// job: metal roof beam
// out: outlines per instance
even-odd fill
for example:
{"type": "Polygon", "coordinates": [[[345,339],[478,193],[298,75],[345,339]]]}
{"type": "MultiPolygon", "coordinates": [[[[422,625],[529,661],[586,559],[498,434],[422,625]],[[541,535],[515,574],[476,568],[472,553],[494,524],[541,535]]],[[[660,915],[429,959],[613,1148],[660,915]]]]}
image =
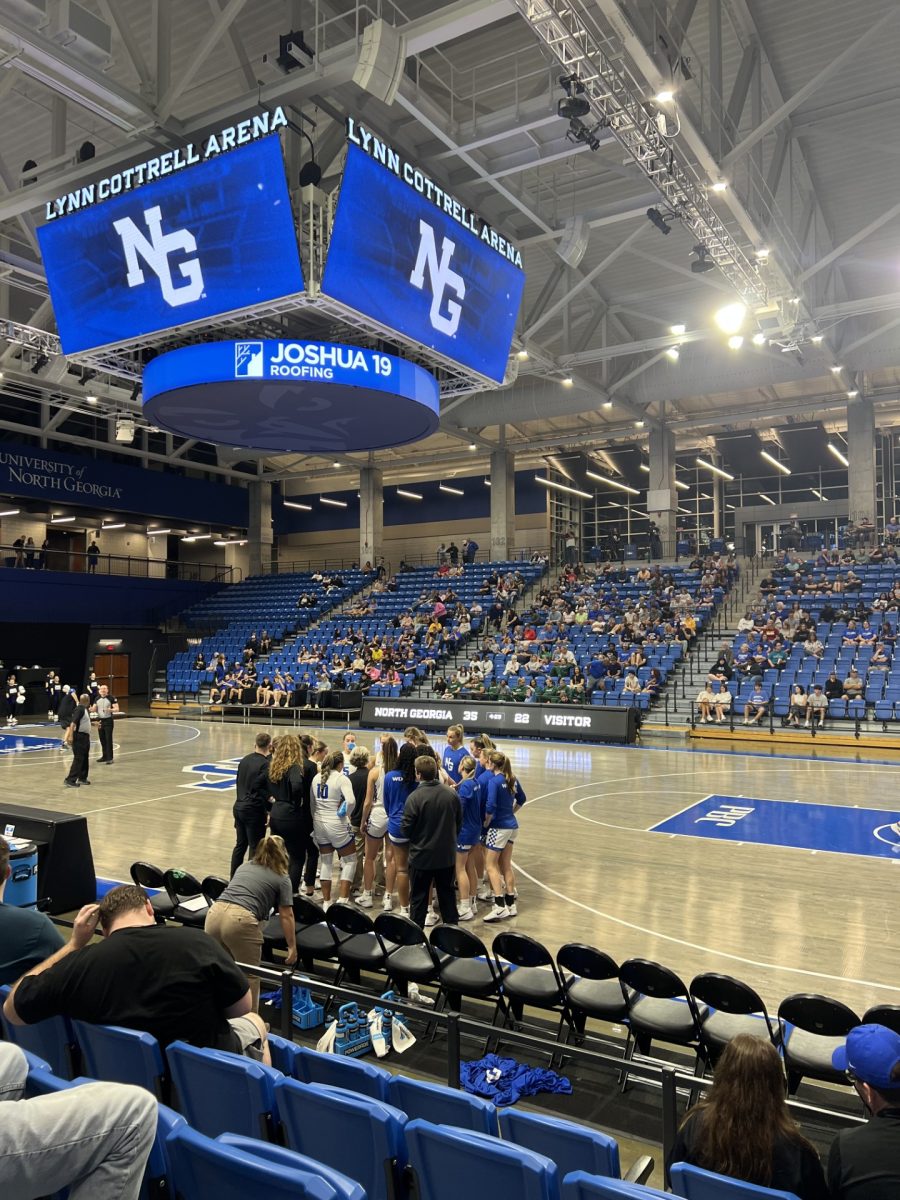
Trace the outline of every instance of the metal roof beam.
{"type": "Polygon", "coordinates": [[[804,282],[829,265],[867,237],[887,223],[900,213],[900,202],[892,206],[855,233],[836,246],[827,254],[800,274],[799,281],[804,282]]]}
{"type": "Polygon", "coordinates": [[[244,7],[246,0],[227,0],[199,45],[193,48],[187,66],[176,81],[171,82],[157,104],[157,119],[164,124],[172,112],[177,100],[191,83],[211,52],[244,7]]]}

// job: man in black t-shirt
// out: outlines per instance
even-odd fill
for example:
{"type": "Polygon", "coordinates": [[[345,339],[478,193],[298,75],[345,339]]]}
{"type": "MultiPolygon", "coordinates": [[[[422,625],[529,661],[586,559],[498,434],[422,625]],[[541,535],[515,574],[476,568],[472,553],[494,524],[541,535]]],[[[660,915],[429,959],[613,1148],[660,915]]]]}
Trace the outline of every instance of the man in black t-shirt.
{"type": "Polygon", "coordinates": [[[269,809],[268,769],[272,746],[272,738],[267,732],[256,735],[254,751],[242,758],[238,766],[236,781],[237,796],[233,809],[236,842],[231,859],[230,875],[233,876],[249,851],[249,859],[253,858],[257,844],[265,835],[269,809]]]}
{"type": "Polygon", "coordinates": [[[830,1196],[835,1200],[895,1200],[900,1194],[900,1035],[879,1024],[864,1024],[850,1030],[845,1043],[834,1052],[832,1062],[836,1069],[846,1071],[871,1117],[866,1125],[852,1127],[840,1133],[832,1144],[828,1160],[827,1175],[830,1196]]]}
{"type": "Polygon", "coordinates": [[[270,1064],[265,1024],[253,1010],[247,978],[220,944],[199,929],[158,925],[144,889],[127,884],[110,890],[101,903],[83,907],[76,918],[70,942],[19,980],[4,1003],[4,1017],[14,1025],[33,1024],[52,1016],[61,1015],[97,1024],[112,1024],[151,1033],[164,1048],[173,1041],[241,1053],[270,1064]],[[103,941],[89,945],[99,923],[105,935],[103,941]]]}

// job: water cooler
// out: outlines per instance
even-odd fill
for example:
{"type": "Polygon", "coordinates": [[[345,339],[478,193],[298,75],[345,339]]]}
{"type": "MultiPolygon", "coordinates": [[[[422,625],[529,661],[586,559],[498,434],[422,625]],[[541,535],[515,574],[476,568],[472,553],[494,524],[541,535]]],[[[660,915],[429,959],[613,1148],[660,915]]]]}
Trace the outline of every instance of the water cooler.
{"type": "Polygon", "coordinates": [[[38,850],[35,843],[24,839],[10,838],[10,877],[7,883],[4,895],[4,902],[9,905],[34,908],[37,902],[38,894],[37,886],[38,878],[38,850]]]}

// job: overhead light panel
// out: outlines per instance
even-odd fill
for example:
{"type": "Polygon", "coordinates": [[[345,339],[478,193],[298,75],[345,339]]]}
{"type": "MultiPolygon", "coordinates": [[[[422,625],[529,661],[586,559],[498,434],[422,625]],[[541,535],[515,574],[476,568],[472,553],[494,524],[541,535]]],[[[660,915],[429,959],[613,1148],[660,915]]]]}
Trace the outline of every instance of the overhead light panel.
{"type": "Polygon", "coordinates": [[[464,490],[453,486],[441,483],[439,486],[439,490],[449,494],[464,496],[465,494],[464,490]]]}
{"type": "Polygon", "coordinates": [[[50,524],[56,524],[71,523],[78,519],[74,516],[61,517],[52,517],[50,524]]]}
{"type": "Polygon", "coordinates": [[[761,450],[760,453],[762,458],[764,459],[785,475],[790,476],[791,472],[788,467],[774,456],[765,450],[761,450]]]}
{"type": "Polygon", "coordinates": [[[560,77],[558,81],[565,94],[565,98],[558,102],[558,116],[566,120],[571,120],[580,118],[590,113],[590,104],[585,95],[585,85],[575,73],[560,77]]]}
{"type": "Polygon", "coordinates": [[[151,536],[155,536],[166,535],[171,534],[174,530],[166,528],[167,529],[148,529],[147,533],[148,537],[151,536]]]}
{"type": "Polygon", "coordinates": [[[320,503],[328,506],[345,509],[348,507],[347,502],[326,497],[320,495],[320,503]]]}
{"type": "Polygon", "coordinates": [[[421,501],[424,497],[420,494],[397,487],[396,494],[405,498],[417,501],[421,501]]]}
{"type": "Polygon", "coordinates": [[[105,524],[101,526],[101,533],[105,532],[108,530],[115,530],[125,528],[127,523],[123,522],[119,522],[115,523],[105,524]]]}
{"type": "Polygon", "coordinates": [[[573,487],[561,484],[541,476],[535,475],[535,481],[545,487],[580,497],[586,499],[592,499],[591,494],[573,487]]]}
{"type": "Polygon", "coordinates": [[[0,517],[14,516],[20,514],[19,508],[14,510],[8,510],[0,512],[0,517]]]}
{"type": "Polygon", "coordinates": [[[674,336],[681,336],[685,334],[686,330],[686,326],[684,324],[681,323],[670,326],[670,333],[674,336]]]}
{"type": "Polygon", "coordinates": [[[849,468],[849,461],[845,455],[833,443],[829,442],[826,447],[829,451],[844,467],[849,468]]]}
{"type": "Polygon", "coordinates": [[[744,340],[743,336],[739,334],[736,334],[729,337],[727,344],[729,349],[737,351],[742,347],[744,340]]]}
{"type": "Polygon", "coordinates": [[[722,306],[714,315],[715,324],[723,333],[732,335],[738,333],[742,328],[746,315],[747,309],[743,303],[737,302],[722,306]]]}
{"type": "Polygon", "coordinates": [[[775,502],[767,495],[763,493],[759,493],[759,498],[772,506],[775,506],[775,502]]]}
{"type": "Polygon", "coordinates": [[[665,352],[665,354],[671,361],[676,362],[679,360],[680,354],[679,348],[676,346],[671,346],[665,352]]]}
{"type": "Polygon", "coordinates": [[[757,346],[761,346],[765,344],[767,340],[765,335],[761,332],[756,332],[751,339],[753,344],[757,346]]]}
{"type": "Polygon", "coordinates": [[[301,502],[288,500],[283,500],[283,506],[308,512],[312,510],[312,506],[301,502]]]}
{"type": "Polygon", "coordinates": [[[695,461],[697,465],[728,481],[734,481],[734,476],[706,459],[700,457],[696,457],[695,461]]]}
{"type": "Polygon", "coordinates": [[[588,477],[609,486],[623,491],[636,496],[641,494],[639,490],[611,478],[598,474],[586,469],[585,473],[588,477]]]}

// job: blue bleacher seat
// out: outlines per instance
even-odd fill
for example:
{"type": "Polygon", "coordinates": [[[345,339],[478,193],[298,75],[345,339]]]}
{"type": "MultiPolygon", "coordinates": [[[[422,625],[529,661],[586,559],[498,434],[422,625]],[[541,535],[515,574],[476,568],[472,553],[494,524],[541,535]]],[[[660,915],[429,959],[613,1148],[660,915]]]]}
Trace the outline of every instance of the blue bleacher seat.
{"type": "MultiPolygon", "coordinates": [[[[71,1079],[75,1072],[77,1050],[74,1032],[70,1021],[63,1017],[55,1017],[30,1025],[15,1025],[0,1016],[6,1039],[18,1045],[22,1049],[30,1052],[48,1063],[54,1074],[63,1079],[71,1079]]],[[[11,989],[5,985],[0,988],[0,1010],[11,989]]]]}
{"type": "Polygon", "coordinates": [[[570,1174],[563,1179],[560,1191],[560,1200],[658,1200],[666,1200],[668,1194],[657,1189],[629,1182],[596,1176],[583,1171],[577,1171],[570,1174]]]}
{"type": "Polygon", "coordinates": [[[751,1184],[683,1163],[672,1165],[670,1172],[673,1193],[687,1200],[796,1200],[794,1193],[751,1184]]]}
{"type": "Polygon", "coordinates": [[[498,1114],[502,1139],[544,1155],[556,1163],[560,1178],[576,1170],[587,1170],[594,1174],[616,1178],[621,1176],[619,1149],[615,1139],[597,1130],[547,1115],[520,1111],[508,1107],[498,1114]]]}
{"type": "Polygon", "coordinates": [[[146,1088],[160,1099],[165,1099],[165,1068],[162,1053],[156,1040],[150,1034],[116,1026],[93,1025],[86,1022],[74,1021],[73,1026],[77,1042],[81,1052],[83,1072],[93,1079],[132,1084],[146,1088]]]}
{"type": "Polygon", "coordinates": [[[287,1146],[345,1172],[362,1184],[370,1200],[391,1200],[401,1189],[401,1175],[408,1159],[404,1129],[408,1117],[397,1108],[375,1101],[371,1097],[323,1085],[303,1084],[291,1078],[278,1081],[275,1089],[279,1117],[287,1146]]]}
{"type": "Polygon", "coordinates": [[[461,1193],[477,1184],[478,1195],[512,1197],[518,1200],[558,1200],[558,1173],[552,1161],[531,1151],[499,1141],[491,1136],[466,1130],[434,1125],[422,1120],[413,1120],[406,1127],[410,1164],[416,1176],[418,1194],[431,1200],[458,1200],[461,1193]]]}
{"type": "Polygon", "coordinates": [[[178,1109],[195,1129],[211,1137],[226,1132],[272,1140],[276,1131],[275,1083],[282,1077],[280,1072],[244,1057],[228,1052],[196,1047],[176,1041],[167,1048],[167,1056],[178,1109]]]}
{"type": "Polygon", "coordinates": [[[323,1162],[317,1157],[301,1154],[288,1148],[268,1143],[261,1143],[253,1139],[231,1134],[222,1134],[216,1140],[219,1144],[253,1156],[271,1165],[282,1166],[290,1170],[305,1170],[315,1175],[332,1187],[340,1200],[368,1200],[367,1193],[361,1183],[348,1173],[323,1162]]]}
{"type": "Polygon", "coordinates": [[[491,1135],[498,1135],[498,1120],[496,1106],[491,1102],[461,1090],[410,1078],[402,1075],[395,1075],[390,1078],[389,1102],[412,1118],[418,1118],[435,1124],[450,1125],[491,1135]]]}
{"type": "MultiPolygon", "coordinates": [[[[219,1200],[246,1200],[252,1196],[265,1196],[267,1200],[366,1200],[362,1188],[348,1186],[351,1181],[343,1180],[340,1186],[326,1177],[327,1168],[310,1170],[307,1159],[291,1157],[292,1153],[281,1148],[282,1154],[276,1163],[243,1148],[216,1141],[184,1125],[173,1132],[167,1144],[177,1194],[180,1200],[205,1200],[211,1196],[219,1200]]],[[[267,1147],[260,1142],[263,1152],[267,1147]]]]}
{"type": "Polygon", "coordinates": [[[305,1047],[298,1047],[299,1052],[294,1059],[295,1077],[306,1083],[326,1084],[360,1093],[403,1109],[404,1106],[392,1099],[389,1086],[393,1078],[389,1072],[372,1064],[352,1058],[331,1054],[323,1054],[305,1047]]]}

